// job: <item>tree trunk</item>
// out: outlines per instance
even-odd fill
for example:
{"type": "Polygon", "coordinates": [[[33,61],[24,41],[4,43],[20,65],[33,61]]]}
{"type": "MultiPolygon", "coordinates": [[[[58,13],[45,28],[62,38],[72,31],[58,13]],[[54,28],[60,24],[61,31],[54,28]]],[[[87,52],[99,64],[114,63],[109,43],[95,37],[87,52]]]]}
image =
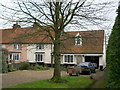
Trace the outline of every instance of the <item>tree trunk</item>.
{"type": "Polygon", "coordinates": [[[59,33],[55,35],[56,41],[55,39],[54,46],[54,50],[53,54],[54,58],[54,74],[52,80],[55,82],[60,82],[61,78],[60,67],[60,37],[59,33]]]}
{"type": "Polygon", "coordinates": [[[61,41],[60,40],[61,30],[59,28],[59,22],[60,24],[59,19],[59,8],[60,10],[59,2],[56,2],[55,13],[55,21],[54,25],[55,29],[55,39],[53,43],[54,43],[54,50],[53,54],[54,58],[54,74],[52,80],[52,81],[57,82],[61,82],[61,78],[60,67],[60,45],[61,41]]]}

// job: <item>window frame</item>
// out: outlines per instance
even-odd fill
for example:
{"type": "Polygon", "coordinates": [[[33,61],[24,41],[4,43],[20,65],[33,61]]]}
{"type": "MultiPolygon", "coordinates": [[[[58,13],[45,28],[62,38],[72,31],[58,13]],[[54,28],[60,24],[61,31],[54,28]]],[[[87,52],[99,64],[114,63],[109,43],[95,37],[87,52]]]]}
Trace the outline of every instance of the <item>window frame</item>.
{"type": "Polygon", "coordinates": [[[39,50],[44,50],[44,44],[36,44],[36,49],[39,50]]]}
{"type": "Polygon", "coordinates": [[[11,60],[19,61],[21,58],[21,53],[19,52],[10,52],[9,55],[8,59],[11,60]]]}
{"type": "Polygon", "coordinates": [[[78,33],[75,37],[75,45],[80,46],[82,46],[82,38],[80,34],[78,33]],[[78,40],[79,38],[79,42],[78,44],[78,40]]]}
{"type": "Polygon", "coordinates": [[[16,50],[21,50],[22,49],[22,45],[20,44],[14,44],[13,48],[16,50]]]}
{"type": "Polygon", "coordinates": [[[74,55],[64,55],[64,63],[73,64],[74,62],[74,55]]]}
{"type": "Polygon", "coordinates": [[[34,57],[35,57],[34,61],[35,60],[35,62],[44,62],[44,59],[45,59],[45,53],[42,52],[35,52],[34,57]],[[40,55],[39,57],[38,55],[40,55]],[[40,60],[38,60],[39,58],[40,60]],[[36,57],[38,57],[36,58],[36,57]],[[37,55],[37,56],[36,55],[37,55]],[[41,58],[42,58],[42,59],[41,58]],[[37,60],[36,60],[37,59],[37,60]]]}

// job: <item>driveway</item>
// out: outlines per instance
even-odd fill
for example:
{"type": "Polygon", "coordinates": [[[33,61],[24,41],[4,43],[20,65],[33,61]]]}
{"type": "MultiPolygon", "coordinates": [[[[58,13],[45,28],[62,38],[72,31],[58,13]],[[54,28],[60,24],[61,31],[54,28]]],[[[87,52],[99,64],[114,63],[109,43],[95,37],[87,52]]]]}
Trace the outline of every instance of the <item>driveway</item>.
{"type": "MultiPolygon", "coordinates": [[[[40,71],[26,70],[20,70],[16,71],[3,74],[2,75],[2,86],[3,88],[16,85],[19,84],[26,83],[27,82],[31,82],[39,80],[48,79],[52,78],[53,74],[53,69],[49,69],[51,70],[40,71]]],[[[62,76],[67,76],[67,74],[64,70],[62,73],[62,76]]]]}
{"type": "MultiPolygon", "coordinates": [[[[31,82],[39,80],[49,79],[52,78],[53,74],[53,69],[49,69],[51,70],[40,71],[28,70],[20,70],[16,71],[3,74],[2,75],[2,86],[3,88],[16,85],[19,84],[26,83],[27,82],[31,82]]],[[[103,74],[102,75],[103,71],[98,71],[95,73],[90,74],[94,77],[93,78],[98,80],[98,79],[102,78],[103,74]]],[[[64,70],[62,73],[62,76],[68,76],[68,75],[64,70]]],[[[90,75],[79,75],[85,77],[90,77],[90,75]]]]}

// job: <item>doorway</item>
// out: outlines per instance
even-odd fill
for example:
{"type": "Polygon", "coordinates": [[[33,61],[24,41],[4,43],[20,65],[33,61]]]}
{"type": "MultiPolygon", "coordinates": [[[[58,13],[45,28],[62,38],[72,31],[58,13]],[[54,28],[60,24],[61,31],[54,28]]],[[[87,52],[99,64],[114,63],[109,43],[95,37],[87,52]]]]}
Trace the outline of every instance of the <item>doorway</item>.
{"type": "Polygon", "coordinates": [[[87,62],[96,63],[97,65],[97,70],[99,66],[99,56],[85,56],[85,62],[87,62]]]}

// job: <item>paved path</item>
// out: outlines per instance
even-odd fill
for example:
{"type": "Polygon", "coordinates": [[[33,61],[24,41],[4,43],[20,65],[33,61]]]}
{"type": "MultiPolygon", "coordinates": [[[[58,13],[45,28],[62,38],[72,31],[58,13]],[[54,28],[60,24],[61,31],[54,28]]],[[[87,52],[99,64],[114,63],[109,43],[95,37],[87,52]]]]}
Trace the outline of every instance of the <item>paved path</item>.
{"type": "MultiPolygon", "coordinates": [[[[12,72],[7,73],[2,75],[2,87],[3,87],[6,88],[4,87],[14,86],[15,85],[24,83],[29,82],[40,80],[53,78],[52,77],[53,75],[53,69],[49,69],[51,70],[40,71],[26,70],[20,71],[20,70],[12,72]]],[[[62,72],[62,76],[66,76],[68,74],[66,72],[62,72]]]]}
{"type": "Polygon", "coordinates": [[[106,71],[104,70],[105,71],[101,71],[97,73],[94,75],[93,74],[93,78],[95,79],[94,83],[88,88],[105,88],[106,86],[107,81],[106,80],[106,71]]]}

